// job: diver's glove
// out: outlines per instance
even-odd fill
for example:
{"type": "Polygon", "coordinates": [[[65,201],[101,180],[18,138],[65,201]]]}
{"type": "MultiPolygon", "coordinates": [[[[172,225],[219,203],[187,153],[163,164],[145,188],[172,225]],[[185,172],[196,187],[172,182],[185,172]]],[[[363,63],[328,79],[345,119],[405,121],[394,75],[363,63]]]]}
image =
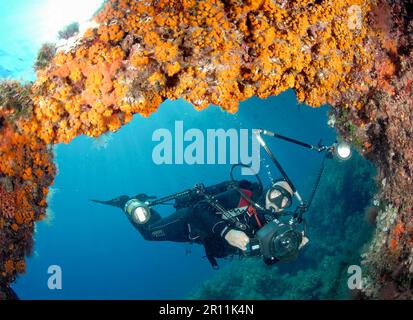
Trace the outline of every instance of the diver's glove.
{"type": "Polygon", "coordinates": [[[247,246],[250,242],[249,238],[244,232],[233,229],[232,229],[226,234],[225,239],[231,246],[236,247],[242,250],[242,251],[246,251],[247,250],[247,246]]]}

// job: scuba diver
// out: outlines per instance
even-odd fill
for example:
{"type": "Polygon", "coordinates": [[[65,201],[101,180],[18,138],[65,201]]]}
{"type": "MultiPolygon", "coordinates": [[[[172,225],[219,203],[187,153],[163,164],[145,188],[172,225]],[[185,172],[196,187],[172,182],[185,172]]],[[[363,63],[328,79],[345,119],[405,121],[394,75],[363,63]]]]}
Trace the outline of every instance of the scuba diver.
{"type": "Polygon", "coordinates": [[[199,184],[191,189],[158,199],[142,193],[133,197],[123,196],[108,201],[92,200],[93,202],[120,208],[146,241],[166,241],[202,244],[205,249],[206,256],[214,268],[218,268],[217,258],[223,258],[236,255],[245,256],[260,256],[268,266],[281,261],[290,261],[296,258],[301,250],[309,241],[306,231],[306,222],[302,215],[310,208],[324,169],[325,160],[336,154],[341,161],[351,158],[351,147],[347,142],[336,143],[329,147],[319,144],[315,146],[265,130],[256,130],[255,134],[257,139],[281,173],[283,177],[275,181],[265,190],[258,174],[254,173],[257,183],[244,180],[239,181],[234,178],[234,170],[239,167],[251,168],[243,164],[234,165],[231,171],[231,180],[209,187],[199,184]],[[265,135],[278,138],[318,152],[326,151],[323,162],[309,201],[305,202],[289,177],[267,145],[261,135],[265,135]],[[175,212],[163,219],[153,207],[170,204],[175,208],[175,212]],[[295,198],[299,202],[294,211],[287,211],[293,204],[295,198]]]}
{"type": "MultiPolygon", "coordinates": [[[[253,183],[246,180],[225,182],[206,188],[200,185],[182,195],[178,196],[173,205],[176,211],[164,219],[152,208],[148,209],[141,206],[147,201],[155,198],[142,194],[132,197],[124,196],[108,201],[92,200],[98,203],[114,206],[123,210],[132,224],[147,241],[164,241],[198,243],[204,245],[206,256],[214,268],[218,266],[216,259],[239,254],[246,254],[252,238],[267,223],[280,216],[282,212],[292,204],[293,192],[287,181],[279,179],[264,193],[258,183],[253,183]],[[256,204],[261,203],[258,208],[251,204],[250,201],[256,204]],[[262,206],[265,206],[265,210],[261,210],[262,206]]],[[[275,257],[265,257],[263,261],[267,264],[274,264],[279,260],[275,257]]],[[[299,247],[303,247],[308,241],[304,235],[299,247]]]]}

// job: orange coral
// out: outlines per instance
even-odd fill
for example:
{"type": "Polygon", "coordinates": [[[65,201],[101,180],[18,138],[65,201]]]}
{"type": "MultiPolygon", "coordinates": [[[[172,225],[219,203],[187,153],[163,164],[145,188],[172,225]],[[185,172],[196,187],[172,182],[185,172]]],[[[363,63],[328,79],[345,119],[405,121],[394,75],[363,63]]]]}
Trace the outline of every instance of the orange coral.
{"type": "Polygon", "coordinates": [[[47,193],[55,173],[51,151],[46,144],[68,142],[82,134],[96,137],[108,131],[115,131],[130,121],[135,113],[147,116],[156,111],[160,104],[167,99],[185,98],[199,110],[215,103],[230,112],[236,112],[239,102],[256,95],[261,98],[276,95],[292,87],[296,91],[298,99],[314,106],[318,106],[328,101],[352,85],[347,75],[356,67],[365,65],[370,57],[367,49],[362,44],[369,31],[365,27],[355,30],[345,23],[349,6],[358,5],[362,10],[364,20],[369,10],[368,0],[345,0],[317,2],[310,0],[285,7],[271,0],[248,0],[240,6],[237,0],[220,1],[176,0],[139,1],[129,0],[108,0],[94,18],[96,26],[88,30],[74,46],[60,48],[48,64],[36,67],[37,79],[31,89],[30,98],[14,99],[30,87],[14,83],[4,87],[12,87],[15,94],[9,99],[0,99],[0,177],[9,179],[13,188],[8,193],[0,179],[1,228],[7,235],[7,251],[0,262],[0,271],[3,276],[2,282],[11,282],[16,272],[24,271],[22,251],[16,256],[17,234],[28,243],[33,231],[33,224],[45,215],[47,193]],[[21,108],[13,108],[9,104],[16,101],[28,111],[24,117],[16,114],[21,108]]]}
{"type": "Polygon", "coordinates": [[[38,71],[38,79],[33,87],[36,121],[41,124],[37,128],[37,134],[47,143],[68,142],[79,134],[98,136],[107,131],[114,131],[130,120],[132,114],[137,113],[147,116],[158,108],[159,104],[166,99],[185,98],[199,110],[215,103],[231,113],[238,109],[238,102],[256,95],[262,98],[278,94],[289,88],[295,89],[299,100],[316,107],[333,98],[351,85],[346,76],[355,67],[365,65],[370,53],[362,44],[368,33],[364,23],[360,29],[354,29],[350,23],[349,8],[354,5],[359,6],[363,14],[359,19],[365,19],[369,9],[368,0],[347,0],[315,2],[284,8],[271,0],[249,1],[240,6],[236,0],[229,0],[226,6],[222,1],[184,1],[180,0],[144,2],[128,0],[109,0],[95,18],[97,27],[89,30],[74,48],[61,49],[47,67],[38,71]]]}
{"type": "MultiPolygon", "coordinates": [[[[238,103],[255,95],[263,99],[291,88],[295,90],[298,100],[316,107],[336,100],[348,91],[368,92],[370,80],[393,96],[395,92],[390,80],[395,72],[395,64],[388,58],[374,60],[372,38],[379,33],[369,22],[370,0],[357,0],[295,1],[290,4],[269,0],[228,1],[172,0],[141,1],[129,0],[108,0],[94,18],[97,25],[89,29],[74,46],[60,48],[48,65],[36,69],[38,78],[31,88],[31,101],[22,100],[28,107],[26,117],[16,115],[20,108],[11,108],[8,100],[0,105],[0,177],[12,180],[13,192],[6,192],[5,185],[0,179],[1,218],[0,227],[6,236],[5,252],[0,263],[1,282],[12,283],[16,272],[25,272],[24,251],[15,249],[23,245],[16,240],[16,232],[29,247],[34,222],[44,218],[48,191],[55,174],[51,151],[47,144],[67,142],[82,134],[96,137],[108,131],[115,131],[132,120],[134,113],[149,116],[167,99],[184,98],[200,110],[214,104],[230,112],[237,112],[238,103]],[[354,75],[369,73],[374,66],[376,79],[358,78],[354,75]],[[360,8],[360,16],[354,14],[354,7],[360,8]]],[[[404,232],[404,225],[397,225],[388,246],[395,251],[398,247],[398,241],[404,232]]],[[[386,35],[380,45],[395,54],[397,42],[386,35]]],[[[350,101],[344,105],[361,111],[366,103],[350,101]]],[[[371,145],[366,142],[363,147],[370,149],[371,145]]],[[[379,21],[388,21],[384,15],[379,21]]],[[[17,95],[24,91],[18,88],[17,95]]]]}
{"type": "MultiPolygon", "coordinates": [[[[0,118],[6,114],[3,110],[10,110],[8,103],[16,101],[21,101],[20,107],[16,109],[20,114],[7,112],[11,116],[0,120],[0,175],[0,245],[1,249],[0,262],[0,285],[7,285],[14,281],[16,273],[23,273],[25,269],[24,255],[30,252],[33,240],[34,222],[40,219],[46,208],[46,200],[48,188],[53,181],[55,173],[55,167],[52,161],[52,154],[45,142],[32,134],[38,125],[33,119],[34,115],[29,113],[21,113],[22,110],[31,111],[30,101],[18,96],[23,91],[16,88],[14,92],[7,91],[0,98],[0,118]]],[[[0,87],[4,87],[4,83],[0,83],[0,87]]]]}
{"type": "Polygon", "coordinates": [[[7,192],[2,184],[1,186],[0,184],[0,212],[4,217],[9,219],[13,218],[16,211],[16,196],[14,192],[7,192]]]}
{"type": "Polygon", "coordinates": [[[21,261],[18,261],[15,265],[16,272],[21,274],[24,273],[25,273],[26,269],[26,264],[24,260],[19,260],[21,261]]]}
{"type": "Polygon", "coordinates": [[[14,272],[15,268],[14,262],[11,260],[7,260],[5,263],[5,272],[8,274],[10,274],[14,272]]]}
{"type": "Polygon", "coordinates": [[[392,252],[396,252],[398,248],[398,241],[395,239],[391,239],[390,238],[389,247],[392,252]]]}
{"type": "Polygon", "coordinates": [[[389,247],[392,252],[397,252],[399,248],[399,243],[404,234],[405,234],[406,230],[405,226],[403,222],[399,221],[396,225],[392,231],[392,235],[389,242],[389,247]]]}
{"type": "Polygon", "coordinates": [[[404,224],[401,222],[399,222],[394,229],[394,233],[396,237],[400,237],[403,233],[404,235],[405,229],[404,224]]]}

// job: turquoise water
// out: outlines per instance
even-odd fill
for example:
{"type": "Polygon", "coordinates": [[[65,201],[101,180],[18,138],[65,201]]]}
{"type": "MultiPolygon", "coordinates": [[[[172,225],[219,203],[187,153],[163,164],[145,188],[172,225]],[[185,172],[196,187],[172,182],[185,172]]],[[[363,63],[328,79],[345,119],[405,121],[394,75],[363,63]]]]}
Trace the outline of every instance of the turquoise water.
{"type": "Polygon", "coordinates": [[[4,0],[0,2],[0,73],[0,77],[11,77],[23,80],[33,80],[35,76],[31,67],[39,49],[44,42],[55,41],[57,33],[67,25],[74,21],[86,21],[96,10],[101,5],[102,0],[4,0]]]}
{"type": "MultiPolygon", "coordinates": [[[[136,115],[134,121],[117,132],[95,140],[87,137],[79,137],[69,144],[56,146],[56,161],[59,171],[53,187],[54,191],[49,203],[49,219],[37,225],[35,254],[28,260],[27,274],[20,277],[13,287],[22,299],[171,299],[184,298],[204,282],[216,274],[204,257],[203,247],[169,243],[152,243],[144,241],[119,210],[90,203],[89,198],[110,199],[122,194],[147,193],[151,195],[163,196],[191,187],[200,182],[209,185],[229,179],[230,165],[156,165],[152,158],[152,151],[157,143],[152,141],[152,133],[159,128],[174,130],[176,120],[183,121],[185,129],[197,128],[205,133],[207,129],[244,129],[264,128],[315,144],[322,138],[326,145],[336,140],[335,131],[327,126],[327,107],[313,109],[297,104],[293,91],[289,91],[266,101],[254,98],[241,104],[239,112],[235,115],[227,114],[215,106],[198,113],[184,101],[167,102],[148,120],[136,115]],[[47,270],[50,265],[60,265],[63,273],[63,291],[50,291],[47,286],[48,275],[47,270]]],[[[76,1],[53,1],[60,4],[64,10],[59,13],[59,4],[54,4],[54,11],[45,11],[52,2],[43,0],[34,1],[20,0],[1,3],[0,76],[4,78],[33,79],[34,75],[31,69],[36,53],[42,42],[53,38],[53,33],[61,29],[62,19],[57,19],[60,15],[70,22],[76,19],[76,1]]],[[[309,194],[321,161],[321,156],[280,141],[267,141],[303,195],[309,194]]],[[[279,177],[278,173],[262,152],[261,177],[268,182],[266,165],[270,165],[273,177],[279,177]]],[[[81,16],[85,16],[86,7],[91,13],[98,6],[97,1],[83,1],[81,16]]],[[[166,208],[161,213],[166,216],[170,211],[166,208]]],[[[220,261],[221,266],[230,262],[220,261]]]]}

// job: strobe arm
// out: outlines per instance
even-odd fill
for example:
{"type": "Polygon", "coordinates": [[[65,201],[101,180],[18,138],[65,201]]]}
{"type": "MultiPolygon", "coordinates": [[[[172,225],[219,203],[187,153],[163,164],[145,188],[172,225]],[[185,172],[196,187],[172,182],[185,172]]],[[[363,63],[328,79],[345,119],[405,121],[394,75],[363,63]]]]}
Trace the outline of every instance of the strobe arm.
{"type": "Polygon", "coordinates": [[[256,134],[262,134],[268,136],[273,137],[292,143],[309,149],[318,152],[323,152],[323,151],[328,149],[329,148],[321,144],[321,140],[317,147],[315,146],[310,144],[294,139],[278,134],[274,132],[262,129],[258,129],[257,131],[256,129],[256,134]]]}
{"type": "Polygon", "coordinates": [[[335,152],[340,159],[345,160],[349,159],[351,156],[351,149],[348,143],[343,142],[340,144],[335,143],[333,146],[324,146],[321,142],[316,146],[311,145],[301,141],[277,134],[277,133],[261,129],[253,131],[258,141],[264,149],[281,173],[286,181],[291,187],[297,199],[299,200],[300,204],[296,209],[295,214],[295,219],[301,223],[303,215],[307,211],[311,205],[322,176],[326,159],[332,157],[334,152],[335,152]],[[307,203],[303,201],[295,186],[271,151],[260,134],[281,139],[289,142],[315,151],[319,153],[326,151],[320,171],[314,188],[313,189],[310,199],[307,203]]]}
{"type": "Polygon", "coordinates": [[[279,162],[271,151],[262,137],[261,134],[264,130],[256,130],[255,133],[257,139],[260,144],[264,149],[270,158],[276,166],[284,178],[290,186],[294,193],[294,194],[302,206],[305,206],[304,202],[302,198],[294,184],[285,171],[279,162]]]}
{"type": "Polygon", "coordinates": [[[152,201],[147,203],[148,207],[152,207],[166,203],[174,200],[192,195],[196,192],[197,189],[195,187],[194,189],[190,189],[180,192],[152,201]]]}
{"type": "Polygon", "coordinates": [[[167,203],[171,201],[181,200],[186,198],[190,198],[196,196],[198,196],[203,197],[204,193],[206,193],[208,189],[202,184],[197,184],[194,188],[185,190],[180,192],[170,195],[151,201],[147,201],[146,203],[149,207],[153,207],[159,205],[161,205],[167,203]]]}

